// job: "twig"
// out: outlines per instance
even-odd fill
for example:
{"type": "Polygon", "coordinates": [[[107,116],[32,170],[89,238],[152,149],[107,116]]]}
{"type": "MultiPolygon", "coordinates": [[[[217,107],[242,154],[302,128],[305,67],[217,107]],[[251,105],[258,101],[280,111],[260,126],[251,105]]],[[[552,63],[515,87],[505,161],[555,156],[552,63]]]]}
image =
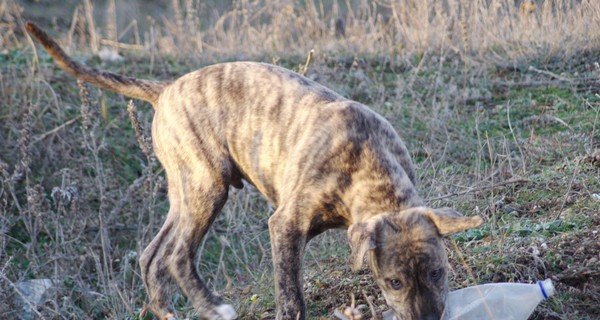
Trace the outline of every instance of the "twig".
{"type": "Polygon", "coordinates": [[[312,57],[314,53],[314,49],[311,49],[308,54],[307,57],[307,59],[304,65],[300,67],[299,73],[300,75],[305,76],[308,70],[309,65],[312,59],[312,57]]]}
{"type": "MultiPolygon", "coordinates": [[[[565,85],[565,81],[557,80],[545,80],[541,81],[532,81],[518,82],[496,81],[491,81],[492,84],[496,86],[506,87],[510,88],[515,87],[533,87],[554,86],[559,87],[565,85]]],[[[584,85],[595,86],[600,86],[600,79],[594,78],[575,78],[567,81],[570,85],[575,85],[580,86],[584,85]]]]}
{"type": "Polygon", "coordinates": [[[364,290],[362,290],[362,293],[364,297],[367,302],[371,312],[372,316],[371,320],[379,320],[382,318],[378,316],[375,310],[375,307],[373,303],[373,298],[372,296],[368,296],[364,290]]]}
{"type": "Polygon", "coordinates": [[[44,139],[48,136],[55,133],[68,126],[74,123],[81,118],[81,115],[79,115],[66,122],[59,126],[58,126],[51,130],[36,137],[33,143],[36,143],[44,139]]]}
{"type": "Polygon", "coordinates": [[[141,45],[137,44],[131,44],[123,43],[107,39],[101,39],[99,44],[110,46],[116,48],[130,50],[141,51],[145,50],[145,47],[141,45]]]}
{"type": "Polygon", "coordinates": [[[553,78],[557,79],[561,81],[572,82],[570,83],[574,82],[573,80],[551,72],[550,71],[542,70],[536,68],[532,66],[529,66],[528,70],[531,71],[533,71],[542,74],[547,75],[553,78]]]}
{"type": "Polygon", "coordinates": [[[523,160],[523,164],[522,168],[524,173],[525,171],[526,163],[527,159],[515,134],[510,117],[510,100],[507,104],[507,109],[506,107],[507,113],[507,120],[509,127],[510,132],[516,145],[523,160]]]}
{"type": "Polygon", "coordinates": [[[443,199],[456,196],[463,195],[476,191],[486,190],[507,185],[521,183],[526,182],[524,183],[530,182],[530,179],[518,178],[517,179],[513,179],[491,185],[479,187],[473,187],[461,192],[456,192],[432,198],[425,199],[429,202],[443,199]]]}
{"type": "Polygon", "coordinates": [[[560,208],[557,215],[556,214],[555,220],[558,220],[561,216],[562,214],[570,193],[571,192],[575,177],[577,174],[579,170],[581,158],[577,160],[576,161],[576,166],[574,170],[568,186],[567,192],[566,192],[564,197],[560,208]]]}
{"type": "Polygon", "coordinates": [[[476,284],[476,277],[474,276],[472,268],[467,263],[463,254],[461,250],[459,249],[457,244],[455,240],[451,238],[450,241],[453,247],[453,251],[457,253],[459,261],[465,269],[473,284],[476,284]]]}
{"type": "Polygon", "coordinates": [[[98,48],[98,44],[96,32],[95,27],[93,12],[93,6],[90,0],[84,0],[84,12],[86,17],[86,21],[88,25],[88,31],[90,38],[90,46],[93,53],[95,54],[99,51],[98,48]]]}
{"type": "MultiPolygon", "coordinates": [[[[128,188],[123,197],[121,197],[114,206],[106,218],[105,217],[106,224],[111,224],[112,219],[113,219],[130,200],[132,195],[136,190],[140,188],[143,182],[148,176],[141,176],[135,180],[128,188]]],[[[100,233],[97,233],[94,239],[94,242],[97,242],[99,237],[100,237],[100,233]]]]}
{"type": "MultiPolygon", "coordinates": [[[[106,229],[113,231],[133,231],[138,230],[140,226],[136,224],[127,225],[125,224],[120,223],[118,224],[112,224],[106,229]]],[[[99,227],[96,226],[92,227],[87,227],[82,230],[86,233],[96,233],[101,230],[100,229],[99,227]]]]}

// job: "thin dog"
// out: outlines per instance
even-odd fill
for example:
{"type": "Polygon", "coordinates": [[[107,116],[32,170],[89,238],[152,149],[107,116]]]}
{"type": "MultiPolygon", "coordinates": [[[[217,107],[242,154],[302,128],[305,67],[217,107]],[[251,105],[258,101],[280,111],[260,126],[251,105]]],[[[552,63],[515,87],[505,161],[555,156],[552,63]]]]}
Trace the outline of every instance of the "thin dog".
{"type": "Polygon", "coordinates": [[[229,187],[242,188],[245,180],[258,189],[276,209],[268,221],[273,260],[277,319],[304,319],[306,312],[303,294],[302,259],[307,242],[329,228],[347,228],[351,248],[350,261],[352,270],[360,270],[366,255],[374,277],[388,304],[398,319],[439,319],[444,309],[444,302],[448,289],[446,277],[448,264],[442,236],[479,226],[482,221],[480,217],[465,217],[450,208],[434,209],[426,207],[415,190],[416,176],[408,150],[396,131],[384,118],[360,103],[346,99],[325,87],[286,69],[263,63],[237,62],[212,65],[190,73],[174,81],[161,82],[137,79],[89,68],[74,61],[40,28],[28,22],[26,28],[45,48],[61,68],[77,78],[120,94],[150,102],[155,110],[152,132],[155,153],[166,171],[170,206],[164,225],[141,255],[140,266],[153,313],[162,319],[175,318],[167,288],[169,283],[175,282],[192,303],[200,316],[207,319],[235,319],[237,315],[233,307],[225,303],[206,287],[196,269],[197,247],[227,200],[229,187]]]}

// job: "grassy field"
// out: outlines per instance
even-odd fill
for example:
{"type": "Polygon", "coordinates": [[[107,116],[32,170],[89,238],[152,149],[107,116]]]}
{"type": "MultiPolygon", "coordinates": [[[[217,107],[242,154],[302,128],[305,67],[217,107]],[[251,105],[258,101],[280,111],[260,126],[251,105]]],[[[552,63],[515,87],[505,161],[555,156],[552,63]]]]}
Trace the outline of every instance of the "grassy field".
{"type": "MultiPolygon", "coordinates": [[[[0,318],[97,319],[136,319],[147,300],[137,265],[139,254],[157,232],[168,210],[164,174],[148,146],[152,114],[151,106],[91,87],[81,86],[54,65],[50,57],[25,36],[21,18],[39,21],[79,60],[91,66],[141,78],[171,79],[205,65],[232,60],[250,60],[274,63],[296,70],[352,99],[368,105],[388,119],[404,139],[418,168],[420,194],[433,207],[450,206],[466,214],[483,216],[484,226],[450,237],[447,242],[451,270],[449,280],[452,289],[488,282],[533,282],[551,277],[558,293],[536,309],[532,319],[600,319],[600,49],[600,3],[596,1],[431,1],[281,1],[179,1],[163,2],[65,1],[62,6],[41,1],[0,2],[0,318]],[[18,286],[31,279],[50,279],[52,288],[22,311],[18,286]],[[306,57],[311,48],[315,50],[305,71],[306,57]]],[[[254,190],[231,191],[230,199],[200,248],[198,267],[208,286],[236,306],[243,319],[272,319],[274,307],[267,219],[274,209],[254,190]]],[[[332,230],[316,238],[308,246],[305,261],[305,289],[310,319],[331,318],[335,309],[343,309],[354,297],[366,318],[377,317],[387,308],[368,271],[352,275],[346,262],[349,249],[344,230],[332,230]]],[[[194,313],[182,294],[174,292],[173,301],[181,318],[193,318],[194,313]]]]}

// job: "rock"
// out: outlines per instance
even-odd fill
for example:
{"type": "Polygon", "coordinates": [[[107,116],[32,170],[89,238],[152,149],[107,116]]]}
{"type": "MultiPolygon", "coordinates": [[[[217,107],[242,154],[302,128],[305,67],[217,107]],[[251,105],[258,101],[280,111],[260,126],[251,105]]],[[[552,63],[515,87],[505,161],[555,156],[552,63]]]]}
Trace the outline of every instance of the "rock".
{"type": "Polygon", "coordinates": [[[44,302],[49,296],[53,290],[52,290],[55,286],[54,281],[49,279],[33,279],[16,283],[15,285],[20,294],[21,295],[16,295],[17,305],[21,306],[22,311],[18,318],[22,320],[36,319],[36,314],[32,308],[44,302]]]}

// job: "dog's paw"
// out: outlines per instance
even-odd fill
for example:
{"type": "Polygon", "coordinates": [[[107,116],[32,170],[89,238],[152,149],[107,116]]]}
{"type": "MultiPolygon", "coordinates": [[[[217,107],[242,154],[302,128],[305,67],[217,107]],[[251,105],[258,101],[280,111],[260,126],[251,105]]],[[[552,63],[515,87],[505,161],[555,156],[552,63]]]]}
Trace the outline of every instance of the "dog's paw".
{"type": "Polygon", "coordinates": [[[215,308],[215,312],[219,315],[218,316],[215,320],[230,320],[237,319],[237,314],[232,306],[228,304],[222,304],[215,308]]]}

